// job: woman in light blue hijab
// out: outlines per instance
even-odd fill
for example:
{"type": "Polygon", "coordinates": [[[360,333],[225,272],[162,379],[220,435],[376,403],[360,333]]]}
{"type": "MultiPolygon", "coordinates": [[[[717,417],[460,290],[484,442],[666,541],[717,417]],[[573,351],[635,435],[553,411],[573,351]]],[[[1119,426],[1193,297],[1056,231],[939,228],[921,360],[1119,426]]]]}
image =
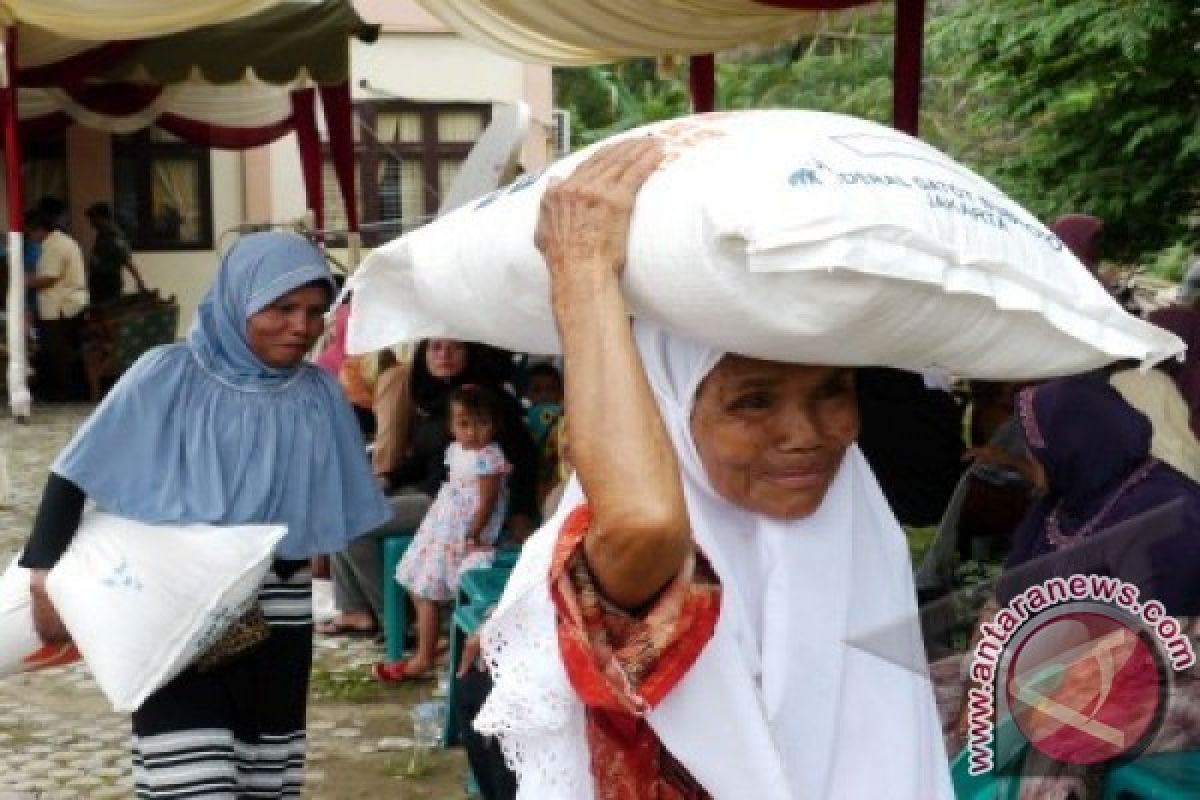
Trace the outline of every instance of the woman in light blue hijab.
{"type": "Polygon", "coordinates": [[[55,462],[22,564],[34,571],[33,590],[39,633],[49,641],[66,635],[44,593],[43,579],[74,536],[86,497],[106,511],[146,523],[284,523],[289,527],[259,598],[272,635],[242,657],[208,671],[191,668],[150,697],[133,716],[137,795],[300,797],[305,749],[304,726],[312,632],[309,557],[342,550],[350,540],[383,524],[391,513],[371,474],[355,419],[336,382],[303,359],[319,334],[335,288],[321,252],[302,237],[284,232],[242,237],[223,259],[215,281],[201,302],[187,341],[150,350],[128,371],[55,462]]]}

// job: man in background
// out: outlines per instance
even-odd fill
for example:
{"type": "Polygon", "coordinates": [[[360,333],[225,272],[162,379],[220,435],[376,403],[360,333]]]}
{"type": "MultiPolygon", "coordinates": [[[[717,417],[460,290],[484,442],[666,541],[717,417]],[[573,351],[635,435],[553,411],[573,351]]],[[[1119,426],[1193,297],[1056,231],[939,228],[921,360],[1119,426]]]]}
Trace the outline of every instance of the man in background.
{"type": "Polygon", "coordinates": [[[99,202],[86,209],[86,215],[95,232],[95,238],[88,263],[88,287],[91,305],[104,305],[116,302],[122,295],[122,270],[128,270],[141,291],[145,291],[145,285],[139,272],[132,261],[132,250],[125,236],[115,223],[111,208],[107,203],[99,202]]]}
{"type": "Polygon", "coordinates": [[[80,399],[85,395],[81,354],[81,341],[83,313],[89,301],[87,281],[82,252],[78,244],[37,210],[25,215],[25,229],[28,237],[40,245],[41,249],[35,273],[25,279],[27,287],[36,291],[37,309],[39,321],[39,346],[36,362],[38,399],[60,402],[80,399]]]}

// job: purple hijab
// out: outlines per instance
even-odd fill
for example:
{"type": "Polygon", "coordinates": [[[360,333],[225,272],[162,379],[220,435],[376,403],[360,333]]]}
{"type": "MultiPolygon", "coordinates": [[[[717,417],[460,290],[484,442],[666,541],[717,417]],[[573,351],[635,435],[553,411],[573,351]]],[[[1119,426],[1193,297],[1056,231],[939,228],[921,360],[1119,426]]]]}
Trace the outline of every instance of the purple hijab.
{"type": "Polygon", "coordinates": [[[1185,341],[1188,347],[1184,362],[1171,362],[1162,365],[1173,377],[1190,409],[1190,426],[1195,434],[1200,438],[1200,310],[1180,306],[1151,312],[1148,316],[1150,322],[1175,334],[1185,341]]]}
{"type": "MultiPolygon", "coordinates": [[[[1143,597],[1158,597],[1174,614],[1195,605],[1200,595],[1200,494],[1200,485],[1150,455],[1152,428],[1146,417],[1134,410],[1102,376],[1092,375],[1057,380],[1019,393],[1016,412],[1031,453],[1045,468],[1048,491],[1032,508],[1014,535],[1014,546],[1007,565],[1011,569],[1043,556],[1049,568],[1038,579],[1054,574],[1067,574],[1054,566],[1064,567],[1073,559],[1056,557],[1087,539],[1139,515],[1182,501],[1180,530],[1193,535],[1168,537],[1155,547],[1153,578],[1142,589],[1143,597]]],[[[1098,564],[1083,571],[1114,574],[1098,564]]],[[[1081,565],[1076,562],[1068,572],[1082,571],[1081,565]]]]}

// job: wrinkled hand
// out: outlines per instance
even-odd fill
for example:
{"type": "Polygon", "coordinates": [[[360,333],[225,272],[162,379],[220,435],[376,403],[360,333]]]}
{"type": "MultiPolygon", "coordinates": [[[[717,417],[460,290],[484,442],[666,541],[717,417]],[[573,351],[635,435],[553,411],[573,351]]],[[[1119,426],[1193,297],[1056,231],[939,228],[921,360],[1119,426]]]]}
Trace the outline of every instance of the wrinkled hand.
{"type": "Polygon", "coordinates": [[[481,651],[481,639],[479,633],[477,632],[468,637],[464,644],[460,659],[457,675],[458,678],[463,678],[479,658],[481,651]]]}
{"type": "Polygon", "coordinates": [[[626,260],[630,219],[638,191],[662,161],[664,153],[661,143],[653,137],[639,137],[605,147],[586,160],[566,179],[549,187],[542,198],[535,242],[545,258],[556,286],[567,276],[607,278],[620,275],[626,260]],[[590,275],[578,276],[578,270],[589,269],[590,275]]]}
{"type": "Polygon", "coordinates": [[[51,645],[65,644],[70,641],[71,637],[48,596],[45,586],[46,570],[32,570],[30,580],[33,620],[35,630],[44,644],[51,645]]]}

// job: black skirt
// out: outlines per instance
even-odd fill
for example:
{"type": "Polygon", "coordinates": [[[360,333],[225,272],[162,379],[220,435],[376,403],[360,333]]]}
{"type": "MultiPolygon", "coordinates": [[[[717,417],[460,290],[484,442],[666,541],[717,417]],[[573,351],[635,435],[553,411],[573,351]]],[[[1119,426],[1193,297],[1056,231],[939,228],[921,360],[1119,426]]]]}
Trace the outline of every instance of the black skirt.
{"type": "Polygon", "coordinates": [[[133,714],[133,760],[136,796],[150,800],[182,800],[189,798],[300,798],[302,789],[306,744],[305,721],[312,650],[311,578],[306,569],[284,581],[271,572],[258,596],[272,633],[264,642],[230,663],[203,673],[191,667],[154,694],[133,714]]]}

